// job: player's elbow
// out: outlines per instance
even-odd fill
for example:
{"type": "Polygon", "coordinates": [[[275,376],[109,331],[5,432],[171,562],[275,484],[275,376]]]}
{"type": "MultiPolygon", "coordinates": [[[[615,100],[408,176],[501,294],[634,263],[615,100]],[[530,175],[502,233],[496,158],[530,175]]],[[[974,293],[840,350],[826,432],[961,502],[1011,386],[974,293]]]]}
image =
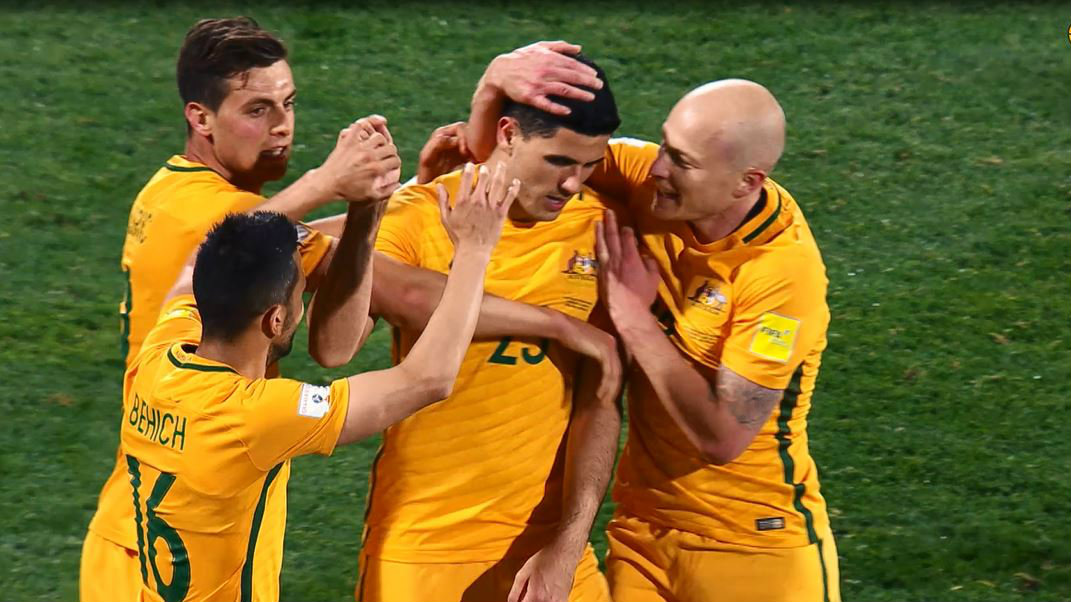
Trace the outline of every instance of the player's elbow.
{"type": "Polygon", "coordinates": [[[310,345],[309,352],[311,357],[322,367],[328,369],[334,369],[345,365],[352,359],[353,353],[348,354],[340,350],[325,349],[319,346],[310,345]]]}
{"type": "Polygon", "coordinates": [[[398,365],[406,372],[407,381],[411,384],[415,396],[423,400],[425,405],[438,402],[451,396],[456,378],[456,371],[451,372],[432,365],[434,362],[421,362],[419,366],[415,366],[408,358],[398,365]]]}
{"type": "MultiPolygon", "coordinates": [[[[327,328],[316,319],[319,316],[311,315],[309,322],[309,344],[308,348],[309,354],[320,366],[330,369],[341,367],[349,362],[356,353],[356,347],[340,344],[337,340],[333,341],[331,334],[327,332],[327,328]]],[[[315,306],[311,309],[315,311],[315,306]]]]}
{"type": "Polygon", "coordinates": [[[396,327],[417,332],[423,331],[428,316],[435,307],[429,307],[430,292],[425,287],[418,283],[402,280],[396,280],[376,277],[373,281],[371,312],[383,318],[396,327]]]}
{"type": "Polygon", "coordinates": [[[741,445],[737,442],[730,440],[720,439],[722,440],[706,441],[702,442],[698,447],[701,456],[704,461],[713,465],[722,466],[730,463],[737,459],[743,452],[747,445],[741,445]]]}

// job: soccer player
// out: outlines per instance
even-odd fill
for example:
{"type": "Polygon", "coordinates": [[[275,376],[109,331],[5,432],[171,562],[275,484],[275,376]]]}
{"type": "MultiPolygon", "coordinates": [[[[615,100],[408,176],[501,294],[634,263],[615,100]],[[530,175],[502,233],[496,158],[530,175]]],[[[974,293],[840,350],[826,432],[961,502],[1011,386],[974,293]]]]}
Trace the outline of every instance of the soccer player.
{"type": "MultiPolygon", "coordinates": [[[[440,304],[406,360],[391,369],[354,375],[321,387],[267,375],[265,368],[287,354],[303,312],[304,276],[299,267],[297,227],[278,213],[231,214],[211,230],[197,254],[195,266],[173,287],[160,318],[125,374],[121,449],[131,483],[143,599],[177,602],[259,600],[277,600],[285,525],[287,469],[290,458],[311,453],[330,455],[335,447],[368,437],[411,413],[449,395],[476,322],[487,263],[519,184],[505,185],[504,172],[481,179],[473,192],[471,168],[455,193],[456,205],[442,213],[442,223],[457,251],[440,304]]],[[[343,281],[336,289],[352,300],[371,276],[365,268],[374,238],[367,232],[347,229],[326,279],[343,281]]],[[[348,308],[367,316],[368,295],[348,308]]]]}
{"type": "MultiPolygon", "coordinates": [[[[614,344],[610,344],[609,382],[602,382],[598,363],[580,359],[566,347],[553,342],[554,328],[530,329],[523,323],[497,319],[486,310],[497,299],[486,297],[479,328],[482,338],[469,346],[454,394],[443,403],[424,410],[388,429],[373,467],[356,599],[367,602],[545,600],[608,601],[607,587],[587,539],[612,469],[620,421],[616,400],[620,370],[614,344]]],[[[594,225],[608,205],[605,199],[582,185],[603,158],[608,139],[619,124],[615,101],[600,69],[587,62],[602,83],[587,89],[591,102],[553,98],[571,111],[565,117],[516,103],[504,103],[496,117],[496,145],[485,165],[503,166],[524,184],[491,262],[485,288],[498,297],[541,305],[541,318],[553,312],[576,321],[587,320],[597,303],[594,225]]],[[[395,325],[395,359],[406,359],[426,319],[426,307],[438,294],[424,287],[430,272],[446,273],[453,258],[453,247],[436,219],[435,185],[454,191],[463,175],[454,171],[429,184],[404,186],[393,195],[381,225],[376,247],[373,311],[395,325]]]]}
{"type": "MultiPolygon", "coordinates": [[[[178,55],[177,78],[188,130],[184,154],[171,156],[142,189],[131,208],[120,267],[127,276],[127,290],[120,309],[125,362],[129,368],[158,315],[165,295],[185,262],[213,224],[229,213],[259,208],[279,211],[295,219],[333,199],[361,200],[386,197],[397,185],[399,160],[383,118],[375,116],[355,122],[341,132],[336,147],[321,167],[311,171],[269,200],[260,195],[263,184],[284,176],[293,141],[295,89],[283,43],[248,18],[203,20],[190,29],[178,55]]],[[[129,475],[120,449],[116,465],[103,489],[83,547],[79,595],[84,602],[127,602],[137,599],[140,583],[129,475]]],[[[302,267],[312,289],[321,277],[331,251],[331,239],[300,226],[302,267]]]]}
{"type": "MultiPolygon", "coordinates": [[[[611,141],[606,158],[589,180],[596,189],[627,199],[635,229],[618,227],[613,213],[608,213],[599,246],[600,280],[613,324],[632,361],[629,376],[630,433],[618,467],[614,496],[619,506],[608,528],[607,574],[613,598],[630,602],[723,600],[839,600],[837,556],[814,461],[808,452],[806,422],[830,319],[825,297],[827,281],[821,255],[801,210],[788,191],[768,177],[784,150],[784,111],[769,91],[752,81],[728,80],[703,85],[681,98],[664,123],[662,145],[630,140],[611,141]]],[[[494,103],[474,104],[467,145],[477,156],[488,146],[494,122],[494,103]]],[[[516,98],[524,90],[509,82],[498,88],[501,96],[516,98]]],[[[540,73],[535,62],[525,72],[540,73]]]]}

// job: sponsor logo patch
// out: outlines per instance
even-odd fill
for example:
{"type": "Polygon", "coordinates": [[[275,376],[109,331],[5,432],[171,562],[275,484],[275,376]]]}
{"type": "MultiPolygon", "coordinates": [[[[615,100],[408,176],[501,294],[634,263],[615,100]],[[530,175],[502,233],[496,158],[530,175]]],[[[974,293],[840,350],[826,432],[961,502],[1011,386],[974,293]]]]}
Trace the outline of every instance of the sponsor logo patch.
{"type": "Polygon", "coordinates": [[[756,529],[759,531],[780,530],[785,528],[785,519],[782,517],[772,517],[768,518],[756,519],[756,529]]]}
{"type": "Polygon", "coordinates": [[[316,386],[308,384],[303,384],[301,388],[298,412],[299,415],[312,418],[321,418],[328,412],[330,405],[329,396],[330,388],[326,386],[316,386]]]}
{"type": "Polygon", "coordinates": [[[800,320],[776,314],[772,312],[766,312],[760,318],[759,325],[749,349],[754,354],[784,363],[788,361],[801,323],[800,320]]]}

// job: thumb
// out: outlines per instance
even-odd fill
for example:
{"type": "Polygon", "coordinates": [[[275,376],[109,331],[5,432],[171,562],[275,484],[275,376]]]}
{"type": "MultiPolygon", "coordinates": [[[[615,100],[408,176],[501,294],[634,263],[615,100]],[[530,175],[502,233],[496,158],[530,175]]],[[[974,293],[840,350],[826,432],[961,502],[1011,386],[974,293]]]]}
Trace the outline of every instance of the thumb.
{"type": "Polygon", "coordinates": [[[521,602],[527,591],[528,580],[527,567],[524,567],[516,576],[514,582],[507,598],[507,602],[521,602]]]}
{"type": "Polygon", "coordinates": [[[437,188],[438,203],[441,217],[444,221],[447,220],[451,212],[451,208],[449,202],[449,195],[447,190],[444,185],[438,183],[437,188]]]}

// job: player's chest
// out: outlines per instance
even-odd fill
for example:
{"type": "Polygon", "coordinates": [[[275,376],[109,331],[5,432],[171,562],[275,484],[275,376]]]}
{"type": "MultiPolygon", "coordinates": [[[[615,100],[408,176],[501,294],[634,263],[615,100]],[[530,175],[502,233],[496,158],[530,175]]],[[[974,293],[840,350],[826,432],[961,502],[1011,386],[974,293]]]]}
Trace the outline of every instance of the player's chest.
{"type": "Polygon", "coordinates": [[[671,320],[671,324],[666,324],[667,329],[671,326],[671,332],[697,346],[703,348],[718,346],[722,339],[728,334],[733,308],[733,289],[732,284],[715,273],[699,273],[681,279],[674,288],[664,287],[659,297],[665,309],[660,319],[671,320]]]}
{"type": "Polygon", "coordinates": [[[663,265],[663,282],[660,287],[656,311],[666,333],[676,338],[678,343],[699,359],[715,364],[719,362],[721,347],[731,328],[737,290],[734,286],[732,269],[708,258],[682,256],[663,265]]]}
{"type": "MultiPolygon", "coordinates": [[[[593,228],[569,227],[551,231],[534,232],[507,230],[494,251],[488,265],[485,287],[486,292],[505,298],[535,305],[546,306],[585,320],[597,299],[597,266],[593,228]]],[[[424,266],[445,273],[449,271],[453,256],[453,247],[449,241],[435,238],[424,255],[424,266]]]]}

